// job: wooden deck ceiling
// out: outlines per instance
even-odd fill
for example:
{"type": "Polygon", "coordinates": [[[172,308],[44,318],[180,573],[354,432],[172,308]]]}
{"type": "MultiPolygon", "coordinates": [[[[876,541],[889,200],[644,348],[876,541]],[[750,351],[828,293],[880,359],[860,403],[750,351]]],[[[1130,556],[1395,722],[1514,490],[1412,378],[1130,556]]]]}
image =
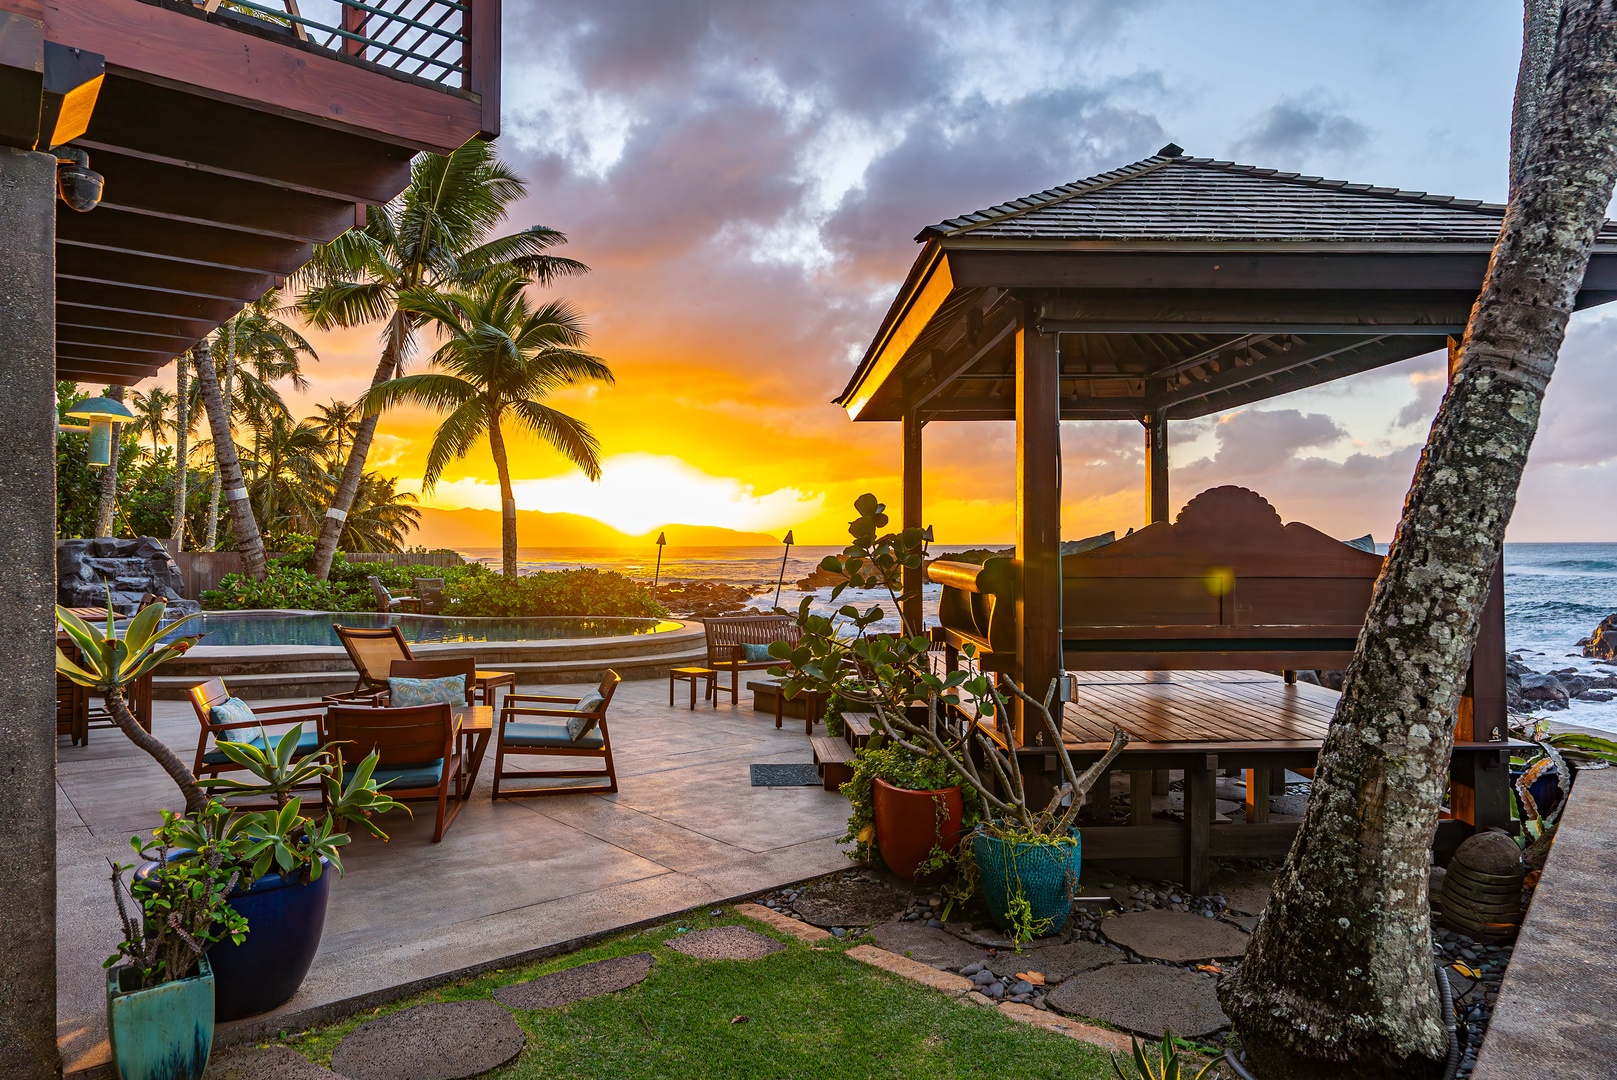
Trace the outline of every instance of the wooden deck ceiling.
{"type": "Polygon", "coordinates": [[[90,168],[106,176],[102,202],[87,214],[57,206],[57,372],[60,379],[129,385],[150,375],[308,261],[312,248],[364,220],[364,205],[384,203],[404,188],[416,151],[448,152],[474,136],[498,133],[499,0],[375,0],[365,5],[342,0],[343,22],[321,38],[317,25],[279,25],[183,0],[0,0],[0,16],[11,29],[38,27],[44,41],[104,57],[105,76],[86,131],[68,144],[88,152],[90,168]],[[420,63],[436,49],[439,63],[420,63]]]}

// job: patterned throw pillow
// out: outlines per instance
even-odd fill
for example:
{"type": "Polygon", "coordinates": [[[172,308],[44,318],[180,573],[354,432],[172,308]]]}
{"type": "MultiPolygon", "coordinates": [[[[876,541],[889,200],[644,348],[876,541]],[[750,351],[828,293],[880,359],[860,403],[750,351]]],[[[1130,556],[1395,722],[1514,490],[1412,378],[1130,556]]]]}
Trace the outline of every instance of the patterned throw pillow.
{"type": "MultiPolygon", "coordinates": [[[[221,724],[254,723],[258,719],[246,702],[233,696],[209,709],[209,723],[217,725],[221,724]]],[[[228,740],[250,738],[254,732],[244,728],[219,733],[219,737],[228,740]]]]}
{"type": "Polygon", "coordinates": [[[462,674],[454,676],[428,679],[408,678],[389,678],[390,705],[400,707],[445,703],[454,706],[466,705],[465,678],[462,674]]]}
{"type": "Polygon", "coordinates": [[[566,720],[570,740],[577,742],[592,731],[597,725],[599,718],[582,714],[592,713],[600,708],[603,698],[598,692],[589,692],[573,707],[572,712],[579,714],[566,720]]]}
{"type": "Polygon", "coordinates": [[[758,662],[769,661],[773,659],[769,652],[769,644],[742,644],[744,660],[748,662],[758,662]]]}

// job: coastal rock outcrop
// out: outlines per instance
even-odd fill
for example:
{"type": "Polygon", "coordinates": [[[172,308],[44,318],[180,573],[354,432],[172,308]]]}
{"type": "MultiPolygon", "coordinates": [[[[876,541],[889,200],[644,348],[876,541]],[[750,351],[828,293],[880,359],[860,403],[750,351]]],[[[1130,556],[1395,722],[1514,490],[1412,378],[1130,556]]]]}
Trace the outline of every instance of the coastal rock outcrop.
{"type": "Polygon", "coordinates": [[[1583,655],[1590,658],[1609,661],[1617,661],[1617,614],[1612,614],[1603,619],[1594,631],[1590,638],[1583,642],[1583,655]]]}
{"type": "Polygon", "coordinates": [[[714,581],[664,581],[657,588],[657,597],[674,616],[701,619],[735,613],[747,605],[753,596],[766,586],[759,584],[746,586],[714,581]]]}

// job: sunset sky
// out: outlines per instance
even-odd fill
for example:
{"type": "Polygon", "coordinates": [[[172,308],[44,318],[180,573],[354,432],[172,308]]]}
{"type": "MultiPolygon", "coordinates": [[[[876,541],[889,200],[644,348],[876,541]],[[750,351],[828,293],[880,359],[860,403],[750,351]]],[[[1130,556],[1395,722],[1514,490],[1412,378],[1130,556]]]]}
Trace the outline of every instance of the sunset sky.
{"type": "MultiPolygon", "coordinates": [[[[684,520],[839,543],[853,497],[867,489],[897,504],[898,428],[852,422],[828,400],[842,387],[919,248],[911,239],[924,225],[1143,158],[1171,139],[1192,154],[1473,198],[1502,199],[1521,7],[1510,0],[1310,2],[1034,2],[687,0],[507,0],[503,154],[531,185],[510,224],[557,227],[594,272],[557,288],[589,315],[593,350],[615,369],[618,384],[556,400],[594,425],[606,451],[605,479],[594,486],[532,443],[517,443],[518,503],[524,508],[589,514],[631,533],[684,520]]],[[[1435,355],[1171,429],[1174,503],[1218,482],[1238,482],[1264,493],[1283,514],[1342,536],[1389,537],[1444,382],[1435,355]]],[[[1617,395],[1606,394],[1617,316],[1577,316],[1550,394],[1511,540],[1617,539],[1617,395]]],[[[1006,540],[1013,529],[1011,425],[932,425],[927,430],[927,514],[942,544],[1006,540]]],[[[1064,424],[1066,537],[1140,524],[1141,428],[1132,423],[1064,424]]],[[[376,361],[375,331],[315,335],[320,360],[294,410],[359,393],[376,361]]],[[[434,420],[402,409],[384,418],[372,467],[418,478],[434,420]]],[[[498,507],[487,450],[479,449],[426,500],[436,506],[498,507]]]]}

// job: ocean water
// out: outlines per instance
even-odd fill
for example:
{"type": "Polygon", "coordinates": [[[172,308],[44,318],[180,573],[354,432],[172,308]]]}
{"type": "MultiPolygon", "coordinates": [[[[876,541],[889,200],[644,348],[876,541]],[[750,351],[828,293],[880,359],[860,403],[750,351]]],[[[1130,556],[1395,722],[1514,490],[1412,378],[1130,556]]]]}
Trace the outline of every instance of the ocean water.
{"type": "MultiPolygon", "coordinates": [[[[1617,674],[1617,669],[1582,658],[1576,642],[1590,634],[1603,617],[1617,611],[1617,544],[1509,544],[1505,550],[1507,649],[1520,652],[1524,661],[1535,670],[1545,671],[1569,667],[1597,674],[1617,674]]],[[[766,609],[773,603],[775,583],[783,564],[779,548],[665,548],[661,571],[662,580],[715,580],[759,587],[753,603],[766,609]]],[[[524,549],[518,552],[521,570],[557,569],[584,566],[616,570],[641,579],[653,576],[656,552],[581,549],[524,549]]],[[[786,559],[781,604],[793,610],[804,593],[794,585],[837,547],[793,547],[786,559]]],[[[1556,718],[1617,733],[1617,703],[1573,702],[1571,709],[1553,714],[1556,718]]],[[[836,604],[883,605],[886,616],[877,629],[898,629],[896,614],[886,593],[845,592],[836,604]]],[[[825,615],[834,610],[827,587],[813,592],[812,608],[825,615]]],[[[939,588],[928,584],[923,599],[927,620],[934,620],[939,588]]],[[[498,550],[475,549],[464,552],[468,557],[498,564],[498,550]]]]}

